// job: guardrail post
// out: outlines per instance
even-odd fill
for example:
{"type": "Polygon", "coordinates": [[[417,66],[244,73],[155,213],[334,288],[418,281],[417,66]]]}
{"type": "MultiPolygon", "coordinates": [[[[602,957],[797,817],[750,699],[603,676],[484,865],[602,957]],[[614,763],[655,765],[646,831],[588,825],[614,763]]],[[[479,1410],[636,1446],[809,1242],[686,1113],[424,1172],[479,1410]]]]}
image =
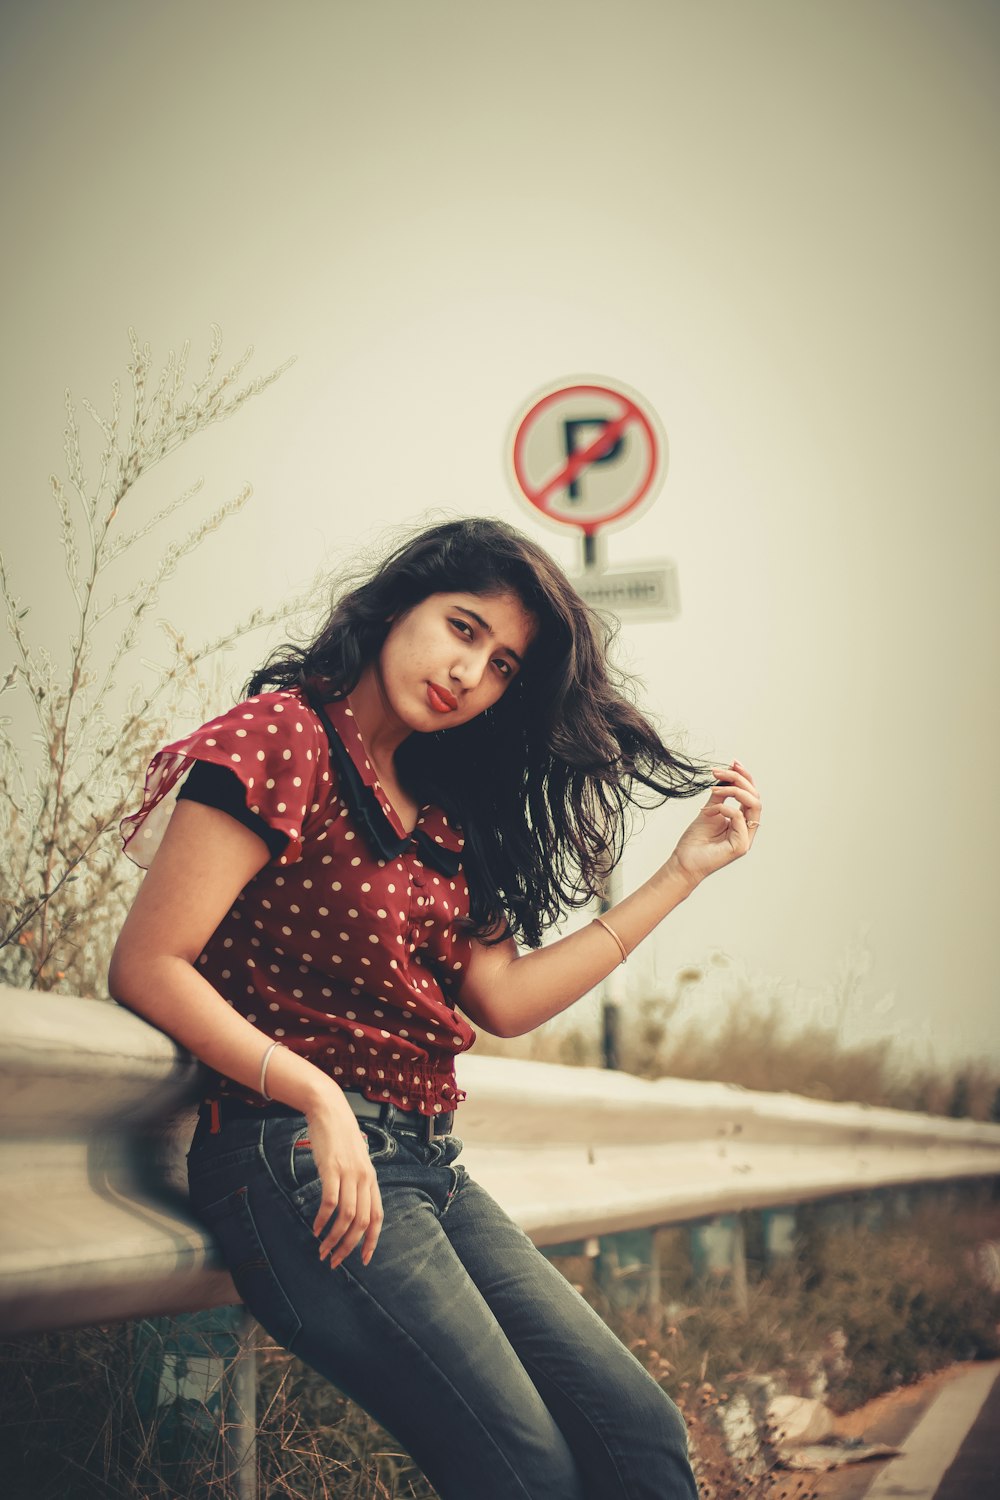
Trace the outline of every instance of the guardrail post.
{"type": "Polygon", "coordinates": [[[734,1301],[741,1310],[746,1310],[748,1293],[745,1238],[742,1221],[738,1214],[726,1214],[692,1226],[691,1231],[692,1262],[696,1276],[714,1279],[730,1278],[734,1301]]]}
{"type": "Polygon", "coordinates": [[[173,1486],[194,1494],[210,1477],[220,1476],[232,1500],[257,1500],[256,1438],[256,1323],[242,1306],[225,1306],[187,1315],[144,1320],[139,1324],[137,1341],[136,1401],[151,1436],[150,1457],[158,1472],[173,1486]]]}
{"type": "Polygon", "coordinates": [[[763,1210],[761,1214],[764,1262],[766,1266],[789,1260],[795,1253],[797,1246],[797,1221],[795,1209],[790,1206],[763,1210]]]}

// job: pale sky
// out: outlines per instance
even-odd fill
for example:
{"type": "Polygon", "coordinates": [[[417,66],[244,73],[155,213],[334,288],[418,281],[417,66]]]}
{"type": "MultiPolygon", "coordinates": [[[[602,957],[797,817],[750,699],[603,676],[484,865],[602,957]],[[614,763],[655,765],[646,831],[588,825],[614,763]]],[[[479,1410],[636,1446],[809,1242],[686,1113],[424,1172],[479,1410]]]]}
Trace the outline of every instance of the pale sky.
{"type": "MultiPolygon", "coordinates": [[[[23,597],[41,600],[54,647],[68,632],[47,476],[60,468],[64,387],[106,409],[111,379],[124,375],[130,323],[161,359],[190,336],[197,371],[217,321],[232,357],[254,342],[258,372],[296,354],[294,368],[239,416],[173,457],[134,496],[146,511],[205,475],[199,515],[252,481],[251,505],[179,571],[159,611],[197,641],[261,604],[273,606],[382,530],[428,512],[493,513],[524,527],[570,566],[577,547],[520,507],[507,486],[505,445],[512,419],[538,387],[582,373],[618,377],[655,407],[670,442],[670,470],[656,504],[608,544],[612,563],[667,556],[677,564],[682,611],[676,622],[625,626],[622,649],[645,683],[645,703],[693,751],[747,763],[764,791],[764,817],[753,856],[703,886],[628,968],[633,994],[721,951],[763,991],[776,984],[801,1013],[841,1023],[846,1038],[891,1032],[923,1057],[1000,1056],[994,928],[1000,816],[991,760],[1000,735],[997,684],[1000,7],[974,0],[764,0],[470,3],[466,0],[286,0],[286,4],[39,0],[2,10],[0,100],[5,236],[3,398],[7,421],[4,550],[23,597]],[[844,972],[869,967],[846,1001],[844,972]]],[[[691,815],[683,804],[652,816],[625,858],[626,887],[653,870],[691,815]]],[[[231,662],[237,684],[266,644],[254,641],[231,662]]],[[[690,998],[710,1016],[717,999],[705,988],[690,998]]]]}

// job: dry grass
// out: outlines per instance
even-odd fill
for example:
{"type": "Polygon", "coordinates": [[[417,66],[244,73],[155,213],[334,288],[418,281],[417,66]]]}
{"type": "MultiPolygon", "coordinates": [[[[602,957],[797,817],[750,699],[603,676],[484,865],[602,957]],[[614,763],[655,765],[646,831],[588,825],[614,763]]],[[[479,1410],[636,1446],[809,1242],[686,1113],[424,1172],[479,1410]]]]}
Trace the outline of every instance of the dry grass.
{"type": "MultiPolygon", "coordinates": [[[[270,620],[258,610],[222,639],[194,648],[167,625],[168,659],[153,667],[151,683],[132,689],[123,722],[109,722],[106,704],[126,671],[133,682],[140,676],[136,653],[163,584],[192,550],[246,504],[251,492],[248,485],[178,539],[168,539],[148,577],[133,576],[133,553],[142,541],[190,503],[201,487],[200,481],[155,514],[144,513],[136,488],[146,473],[196,434],[236,413],[287,367],[239,384],[252,349],[227,369],[221,365],[221,336],[216,328],[202,378],[186,386],[188,347],[171,354],[155,379],[149,350],[130,329],[130,412],[123,413],[121,387],[115,382],[107,418],[85,400],[82,407],[96,426],[98,452],[88,461],[76,405],[67,391],[64,448],[67,477],[50,479],[58,519],[62,572],[74,625],[65,651],[54,655],[31,636],[31,608],[16,597],[7,566],[0,556],[0,584],[13,656],[0,693],[24,723],[0,715],[0,836],[6,856],[0,869],[0,982],[26,988],[57,989],[83,996],[103,994],[109,952],[134,891],[137,872],[121,857],[114,834],[148,760],[186,699],[201,706],[209,696],[200,669],[230,642],[270,620]]],[[[55,559],[49,576],[60,573],[55,559]]]]}
{"type": "MultiPolygon", "coordinates": [[[[924,1063],[910,1056],[898,1039],[886,1036],[850,1045],[844,1042],[839,1025],[808,1019],[809,1009],[787,998],[786,987],[732,972],[723,992],[721,1015],[713,1022],[701,1014],[687,1015],[689,995],[705,978],[707,966],[682,970],[666,992],[631,1001],[619,1013],[619,1051],[622,1070],[650,1079],[668,1077],[728,1083],[755,1090],[784,1091],[833,1102],[855,1102],[986,1121],[1000,1119],[1000,1069],[979,1059],[950,1065],[935,1059],[924,1063]]],[[[476,1044],[480,1053],[584,1066],[601,1066],[598,1024],[573,1017],[559,1018],[526,1037],[509,1041],[481,1035],[476,1044]]]]}

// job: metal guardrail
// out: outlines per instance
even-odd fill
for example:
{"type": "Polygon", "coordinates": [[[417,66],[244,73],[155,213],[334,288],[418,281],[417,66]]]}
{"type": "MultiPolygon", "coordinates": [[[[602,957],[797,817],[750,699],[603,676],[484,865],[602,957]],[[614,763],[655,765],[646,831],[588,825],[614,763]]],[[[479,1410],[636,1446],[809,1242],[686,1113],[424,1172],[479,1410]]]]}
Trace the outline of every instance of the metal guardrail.
{"type": "MultiPolygon", "coordinates": [[[[468,1167],[541,1245],[880,1188],[1000,1175],[1000,1127],[676,1080],[649,1081],[599,1070],[471,1057],[460,1059],[460,1077],[470,1096],[458,1115],[468,1167]]],[[[199,1068],[176,1044],[138,1017],[114,1004],[0,988],[0,1332],[13,1334],[202,1309],[236,1301],[232,1282],[188,1208],[183,1160],[199,1092],[199,1068]]]]}

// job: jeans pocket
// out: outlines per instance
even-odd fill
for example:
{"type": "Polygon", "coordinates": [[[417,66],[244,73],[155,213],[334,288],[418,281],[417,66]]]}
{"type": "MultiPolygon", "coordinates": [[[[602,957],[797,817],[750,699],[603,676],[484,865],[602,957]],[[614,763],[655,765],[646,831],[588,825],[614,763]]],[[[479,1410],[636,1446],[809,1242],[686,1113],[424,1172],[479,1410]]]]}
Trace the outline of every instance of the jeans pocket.
{"type": "Polygon", "coordinates": [[[218,1244],[240,1298],[264,1329],[282,1346],[289,1348],[301,1327],[301,1320],[285,1293],[272,1267],[260,1237],[250,1204],[248,1188],[243,1187],[195,1211],[218,1244]]]}
{"type": "Polygon", "coordinates": [[[367,1121],[359,1121],[363,1131],[367,1138],[370,1161],[374,1164],[390,1161],[396,1155],[399,1148],[396,1139],[387,1131],[379,1126],[367,1121]]]}

